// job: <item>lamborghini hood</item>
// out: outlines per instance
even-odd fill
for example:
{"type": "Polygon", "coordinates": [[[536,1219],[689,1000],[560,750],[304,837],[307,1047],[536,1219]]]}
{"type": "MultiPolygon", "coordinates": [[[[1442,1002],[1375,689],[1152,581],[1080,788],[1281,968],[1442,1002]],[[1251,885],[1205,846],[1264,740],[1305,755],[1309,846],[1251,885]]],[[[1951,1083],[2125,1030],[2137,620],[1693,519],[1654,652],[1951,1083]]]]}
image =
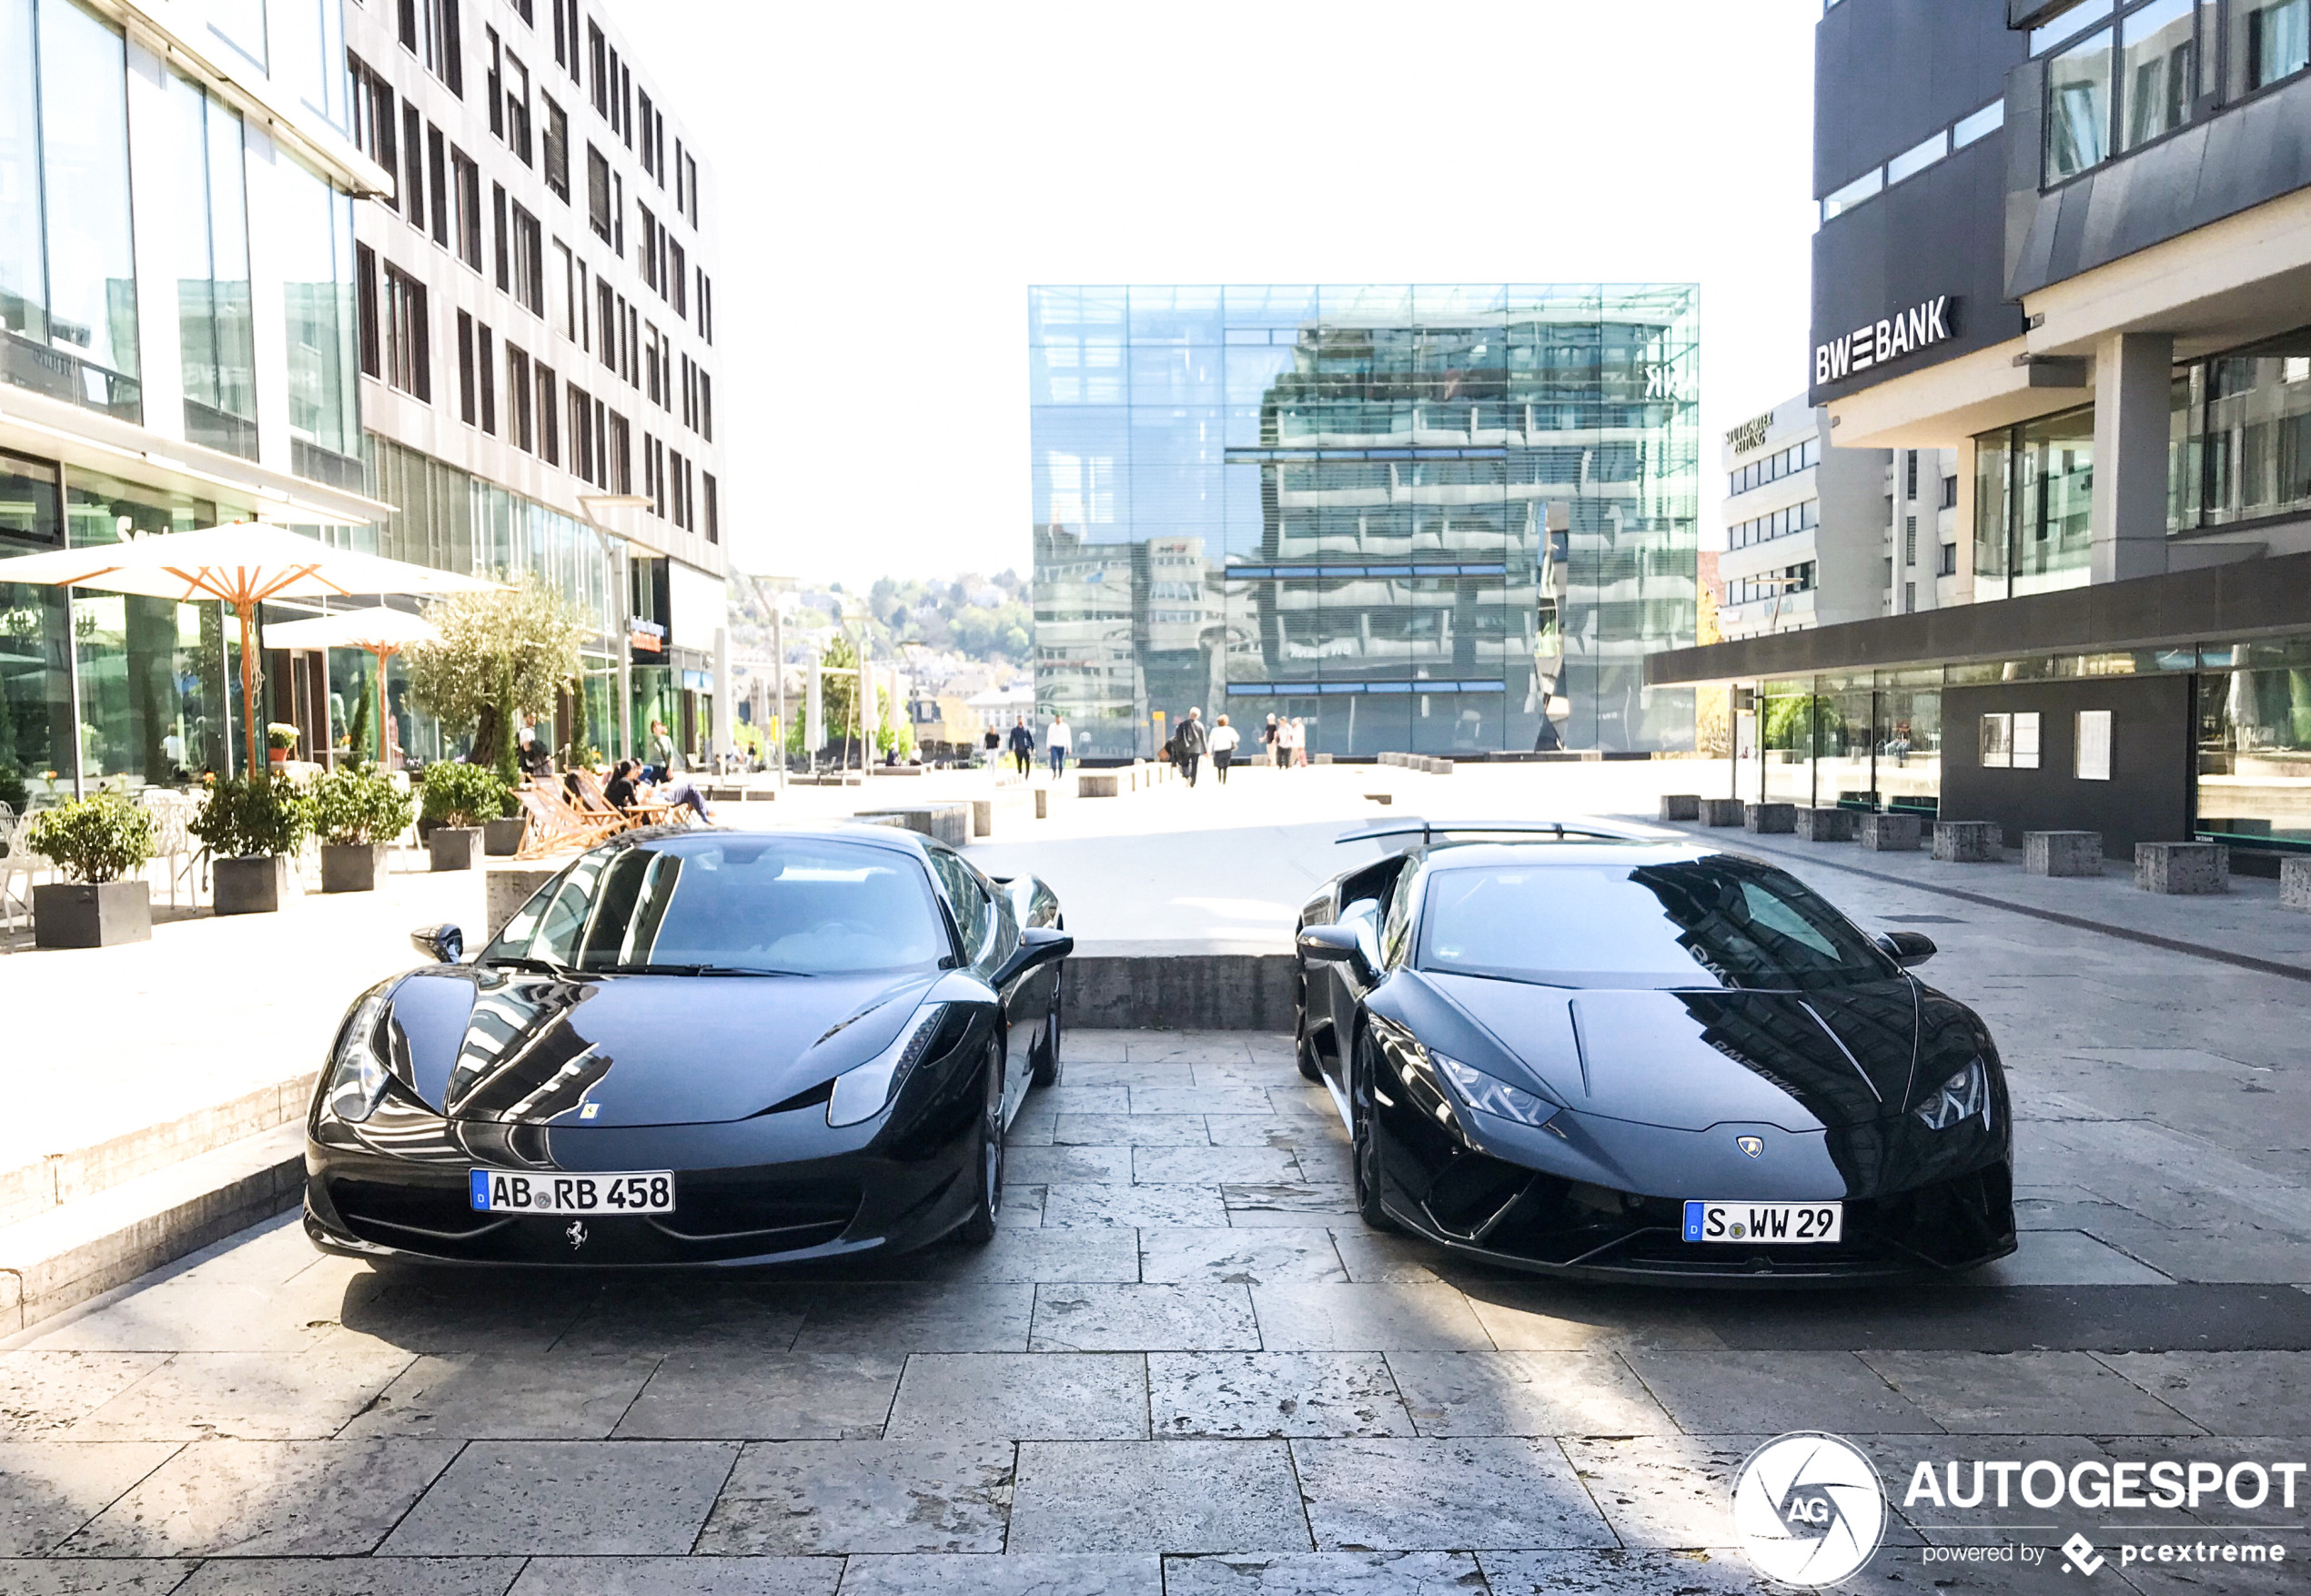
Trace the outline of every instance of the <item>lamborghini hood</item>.
{"type": "Polygon", "coordinates": [[[748,977],[621,975],[563,977],[459,966],[415,973],[400,982],[389,1001],[405,1084],[430,1107],[454,1120],[609,1127],[716,1123],[750,1117],[866,1060],[892,1042],[935,977],[933,974],[748,977]]]}
{"type": "Polygon", "coordinates": [[[1670,1128],[1700,1130],[1728,1122],[1771,1124],[1792,1132],[1854,1125],[1898,1115],[1908,1102],[1918,1048],[1919,1010],[1916,989],[1908,980],[1891,980],[1812,992],[1571,989],[1428,972],[1421,976],[1497,1045],[1532,1072],[1557,1099],[1578,1112],[1670,1128]]]}

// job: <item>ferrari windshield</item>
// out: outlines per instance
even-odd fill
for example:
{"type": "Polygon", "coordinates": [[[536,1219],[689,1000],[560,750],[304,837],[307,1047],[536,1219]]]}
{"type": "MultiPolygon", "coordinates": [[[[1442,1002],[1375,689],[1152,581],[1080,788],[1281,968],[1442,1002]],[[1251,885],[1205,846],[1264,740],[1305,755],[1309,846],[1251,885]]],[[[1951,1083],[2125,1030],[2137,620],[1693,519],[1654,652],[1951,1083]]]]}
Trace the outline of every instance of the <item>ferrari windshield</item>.
{"type": "Polygon", "coordinates": [[[1637,866],[1589,863],[1436,869],[1426,887],[1419,967],[1428,970],[1567,986],[1670,988],[1716,985],[1741,988],[1815,988],[1892,978],[1899,969],[1858,927],[1790,875],[1769,866],[1729,856],[1637,866]]]}
{"type": "Polygon", "coordinates": [[[702,975],[754,974],[819,975],[935,966],[951,950],[944,924],[920,863],[903,852],[846,842],[714,833],[602,849],[583,857],[550,890],[532,899],[479,959],[483,964],[524,961],[582,971],[702,975]]]}

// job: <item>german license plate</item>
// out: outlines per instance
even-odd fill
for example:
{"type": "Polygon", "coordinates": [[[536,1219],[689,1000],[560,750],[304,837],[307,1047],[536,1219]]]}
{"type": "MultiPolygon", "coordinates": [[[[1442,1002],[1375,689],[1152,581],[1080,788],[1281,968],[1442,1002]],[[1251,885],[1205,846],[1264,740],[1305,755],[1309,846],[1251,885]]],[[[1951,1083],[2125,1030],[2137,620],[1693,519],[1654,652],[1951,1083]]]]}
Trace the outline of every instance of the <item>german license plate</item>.
{"type": "Polygon", "coordinates": [[[516,1172],[475,1168],[469,1171],[469,1205],[474,1211],[544,1215],[666,1214],[675,1210],[675,1182],[671,1171],[573,1174],[545,1172],[516,1172]]]}
{"type": "Polygon", "coordinates": [[[1836,1243],[1842,1239],[1842,1207],[1841,1203],[1800,1204],[1689,1200],[1683,1204],[1683,1238],[1686,1242],[1781,1245],[1836,1243]]]}

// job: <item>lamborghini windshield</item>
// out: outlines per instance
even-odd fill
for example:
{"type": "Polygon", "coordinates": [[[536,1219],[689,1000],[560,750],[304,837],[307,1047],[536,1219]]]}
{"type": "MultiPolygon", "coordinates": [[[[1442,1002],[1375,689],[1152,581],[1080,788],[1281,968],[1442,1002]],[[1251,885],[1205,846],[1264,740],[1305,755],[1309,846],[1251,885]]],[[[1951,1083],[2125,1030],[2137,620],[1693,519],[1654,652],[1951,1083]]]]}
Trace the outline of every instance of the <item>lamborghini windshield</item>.
{"type": "Polygon", "coordinates": [[[551,892],[532,899],[479,958],[482,964],[530,963],[585,972],[702,975],[823,975],[932,967],[951,953],[945,927],[921,864],[903,852],[838,841],[718,833],[602,849],[580,860],[551,892]]]}
{"type": "Polygon", "coordinates": [[[1426,888],[1420,955],[1422,969],[1566,986],[1686,988],[1702,985],[1744,988],[1816,988],[1892,978],[1899,969],[1857,926],[1792,877],[1769,866],[1727,855],[1633,867],[1600,863],[1436,867],[1426,888]]]}

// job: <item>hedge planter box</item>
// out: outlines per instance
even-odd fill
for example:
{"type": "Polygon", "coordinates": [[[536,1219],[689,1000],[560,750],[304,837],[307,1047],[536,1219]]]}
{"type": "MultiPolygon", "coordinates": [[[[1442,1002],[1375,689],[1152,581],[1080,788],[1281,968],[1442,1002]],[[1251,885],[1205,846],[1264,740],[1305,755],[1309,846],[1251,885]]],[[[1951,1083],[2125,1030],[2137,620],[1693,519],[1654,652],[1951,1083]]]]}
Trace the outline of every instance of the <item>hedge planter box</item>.
{"type": "Polygon", "coordinates": [[[43,948],[90,948],[151,940],[149,885],[140,878],[99,884],[56,884],[34,887],[34,917],[36,946],[43,948]]]}
{"type": "Polygon", "coordinates": [[[2142,890],[2165,895],[2222,894],[2229,891],[2229,849],[2222,843],[2189,842],[2137,843],[2134,858],[2134,885],[2142,890]]]}
{"type": "Polygon", "coordinates": [[[432,871],[469,871],[476,868],[481,856],[482,829],[479,827],[459,827],[439,826],[433,830],[429,838],[432,871]]]}
{"type": "Polygon", "coordinates": [[[1920,845],[1922,823],[1919,814],[1904,812],[1864,813],[1860,815],[1857,839],[1862,848],[1867,851],[1917,851],[1920,845]]]}
{"type": "Polygon", "coordinates": [[[320,849],[321,889],[325,894],[375,891],[385,869],[387,849],[384,844],[358,843],[354,844],[323,844],[320,849]]]}
{"type": "Polygon", "coordinates": [[[1742,823],[1750,832],[1764,833],[1791,833],[1795,832],[1797,806],[1790,803],[1769,802],[1745,804],[1742,823]]]}
{"type": "Polygon", "coordinates": [[[253,855],[218,859],[214,862],[214,913],[220,915],[278,912],[288,894],[288,861],[285,855],[253,855]]]}
{"type": "Polygon", "coordinates": [[[1664,794],[1660,797],[1659,819],[1663,822],[1694,822],[1700,820],[1701,800],[1699,794],[1664,794]]]}
{"type": "Polygon", "coordinates": [[[1984,821],[1935,821],[1932,835],[1932,858],[1944,863],[1995,863],[2003,860],[2003,829],[1999,823],[1984,821]]]}
{"type": "Polygon", "coordinates": [[[513,857],[520,849],[526,822],[519,815],[486,821],[482,828],[485,854],[495,857],[513,857]]]}
{"type": "Polygon", "coordinates": [[[1795,814],[1796,834],[1807,841],[1821,843],[1846,843],[1853,841],[1857,835],[1856,812],[1832,806],[1803,806],[1797,809],[1795,814]]]}
{"type": "Polygon", "coordinates": [[[1744,823],[1744,805],[1741,800],[1730,798],[1703,798],[1700,806],[1700,818],[1703,826],[1714,828],[1738,827],[1744,823]]]}

